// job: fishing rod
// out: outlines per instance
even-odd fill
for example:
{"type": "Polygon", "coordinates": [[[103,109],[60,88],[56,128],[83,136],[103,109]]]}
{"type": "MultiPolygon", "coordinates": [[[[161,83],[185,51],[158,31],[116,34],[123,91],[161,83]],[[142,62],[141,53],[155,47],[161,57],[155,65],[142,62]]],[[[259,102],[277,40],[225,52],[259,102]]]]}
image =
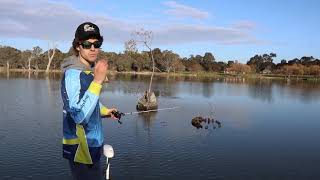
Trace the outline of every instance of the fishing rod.
{"type": "Polygon", "coordinates": [[[167,110],[176,109],[180,107],[177,106],[175,107],[164,108],[158,109],[148,110],[142,111],[138,111],[132,112],[122,113],[125,115],[131,115],[145,113],[149,112],[153,112],[167,110]]]}
{"type": "MultiPolygon", "coordinates": [[[[121,124],[123,123],[120,121],[122,116],[128,115],[132,115],[145,113],[154,112],[160,111],[169,110],[180,108],[181,107],[176,106],[174,107],[164,108],[158,109],[148,110],[142,111],[138,111],[128,112],[124,113],[119,111],[113,111],[111,112],[114,117],[118,119],[118,123],[121,124]]],[[[111,117],[109,116],[102,116],[105,117],[111,117]]]]}

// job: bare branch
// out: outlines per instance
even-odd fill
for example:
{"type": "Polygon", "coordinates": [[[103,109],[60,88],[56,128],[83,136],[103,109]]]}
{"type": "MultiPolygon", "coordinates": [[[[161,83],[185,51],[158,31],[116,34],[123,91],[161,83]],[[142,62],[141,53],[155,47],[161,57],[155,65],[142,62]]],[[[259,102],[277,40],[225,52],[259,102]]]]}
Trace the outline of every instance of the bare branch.
{"type": "Polygon", "coordinates": [[[125,43],[125,51],[132,52],[137,52],[138,51],[137,46],[137,42],[134,40],[132,39],[126,42],[125,43]]]}
{"type": "Polygon", "coordinates": [[[141,28],[141,29],[132,33],[133,39],[134,44],[137,45],[137,43],[142,43],[145,47],[149,49],[150,54],[153,65],[152,66],[152,74],[150,80],[148,91],[150,94],[151,90],[152,82],[154,74],[155,68],[155,63],[153,55],[152,48],[151,44],[152,44],[153,35],[152,31],[148,31],[141,28]]]}

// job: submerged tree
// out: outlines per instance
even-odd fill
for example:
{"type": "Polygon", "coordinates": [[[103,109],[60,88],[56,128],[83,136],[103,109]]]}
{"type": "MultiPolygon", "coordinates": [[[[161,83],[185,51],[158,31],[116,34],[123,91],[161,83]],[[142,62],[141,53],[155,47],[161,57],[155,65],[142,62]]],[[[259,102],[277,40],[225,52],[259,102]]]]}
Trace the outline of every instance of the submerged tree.
{"type": "Polygon", "coordinates": [[[142,45],[146,47],[149,51],[152,62],[152,74],[150,80],[148,91],[150,93],[151,91],[152,83],[155,70],[155,62],[152,50],[152,46],[151,46],[153,38],[153,34],[152,31],[149,31],[142,29],[139,30],[132,33],[133,37],[133,39],[129,40],[127,43],[131,50],[137,50],[137,47],[138,43],[142,43],[142,45]]]}
{"type": "Polygon", "coordinates": [[[151,61],[152,59],[152,72],[148,89],[145,93],[143,97],[139,99],[137,106],[138,111],[139,110],[143,110],[156,109],[158,105],[157,106],[157,101],[154,92],[151,91],[152,83],[155,70],[155,62],[152,49],[152,45],[153,35],[152,31],[148,31],[143,29],[141,29],[132,33],[133,38],[125,43],[126,50],[133,51],[137,51],[137,46],[139,42],[141,44],[149,50],[151,61]]]}

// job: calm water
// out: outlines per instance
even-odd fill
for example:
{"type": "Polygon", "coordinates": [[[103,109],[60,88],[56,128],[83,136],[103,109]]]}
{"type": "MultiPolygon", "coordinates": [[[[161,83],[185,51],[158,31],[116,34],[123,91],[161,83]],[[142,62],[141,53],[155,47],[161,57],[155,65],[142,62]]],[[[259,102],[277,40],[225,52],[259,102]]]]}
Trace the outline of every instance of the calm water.
{"type": "MultiPolygon", "coordinates": [[[[179,109],[148,114],[124,116],[122,126],[115,121],[109,120],[104,121],[105,142],[114,146],[115,156],[111,162],[111,175],[113,179],[211,179],[242,180],[286,179],[290,180],[299,179],[320,179],[320,142],[320,82],[294,81],[288,82],[284,81],[228,79],[206,79],[167,77],[156,77],[154,86],[159,102],[159,108],[179,106],[179,109]],[[222,123],[221,129],[209,123],[207,128],[197,129],[191,125],[191,119],[199,115],[213,117],[222,123]]],[[[62,107],[59,89],[60,81],[59,74],[49,78],[32,75],[11,75],[7,77],[5,73],[0,79],[0,115],[0,179],[70,179],[70,174],[67,162],[61,155],[62,117],[62,107]]],[[[138,98],[148,85],[148,77],[142,76],[111,76],[111,81],[104,89],[101,96],[101,101],[108,106],[114,106],[124,112],[135,111],[135,106],[138,98]]]]}

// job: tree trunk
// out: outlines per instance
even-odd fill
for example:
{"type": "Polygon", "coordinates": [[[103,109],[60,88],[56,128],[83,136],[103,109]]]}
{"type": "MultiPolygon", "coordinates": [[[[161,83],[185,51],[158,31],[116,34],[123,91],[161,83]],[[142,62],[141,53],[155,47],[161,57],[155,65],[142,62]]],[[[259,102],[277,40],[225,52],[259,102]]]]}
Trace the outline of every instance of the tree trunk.
{"type": "Polygon", "coordinates": [[[48,51],[48,63],[46,69],[46,71],[44,72],[48,73],[50,68],[51,63],[53,58],[54,57],[56,48],[55,47],[52,49],[52,53],[50,56],[50,48],[48,51]]]}
{"type": "Polygon", "coordinates": [[[150,51],[152,62],[153,66],[152,64],[152,74],[150,80],[148,91],[149,95],[151,92],[151,90],[153,78],[155,69],[155,63],[153,55],[152,50],[147,44],[146,42],[145,44],[146,46],[150,51]]]}
{"type": "Polygon", "coordinates": [[[31,71],[31,63],[32,57],[29,57],[28,60],[28,71],[31,71]]]}

